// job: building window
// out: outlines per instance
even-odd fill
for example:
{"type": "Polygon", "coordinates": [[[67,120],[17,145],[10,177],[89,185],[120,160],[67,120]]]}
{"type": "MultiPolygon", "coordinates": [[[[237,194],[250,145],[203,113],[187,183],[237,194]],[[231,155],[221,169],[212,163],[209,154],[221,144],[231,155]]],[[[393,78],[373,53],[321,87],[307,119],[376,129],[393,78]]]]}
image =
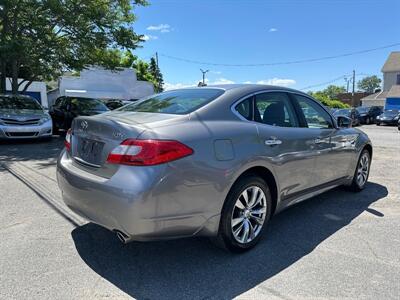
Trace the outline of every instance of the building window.
{"type": "Polygon", "coordinates": [[[400,74],[397,74],[397,78],[396,83],[398,85],[400,85],[400,74]]]}

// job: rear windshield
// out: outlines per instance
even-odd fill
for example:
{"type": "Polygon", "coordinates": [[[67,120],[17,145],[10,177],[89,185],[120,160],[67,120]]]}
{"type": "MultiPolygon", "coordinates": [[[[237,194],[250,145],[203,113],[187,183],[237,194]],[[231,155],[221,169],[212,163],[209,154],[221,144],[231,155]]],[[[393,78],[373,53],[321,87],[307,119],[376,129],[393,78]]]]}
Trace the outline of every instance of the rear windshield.
{"type": "Polygon", "coordinates": [[[125,106],[118,109],[120,111],[142,112],[172,114],[187,114],[194,111],[215,99],[224,93],[224,91],[219,89],[213,89],[199,88],[197,89],[185,89],[166,92],[151,96],[152,97],[125,106]]]}
{"type": "Polygon", "coordinates": [[[40,104],[35,99],[27,97],[14,97],[10,96],[4,97],[5,96],[0,96],[0,109],[19,109],[38,110],[42,110],[42,108],[40,104]]]}

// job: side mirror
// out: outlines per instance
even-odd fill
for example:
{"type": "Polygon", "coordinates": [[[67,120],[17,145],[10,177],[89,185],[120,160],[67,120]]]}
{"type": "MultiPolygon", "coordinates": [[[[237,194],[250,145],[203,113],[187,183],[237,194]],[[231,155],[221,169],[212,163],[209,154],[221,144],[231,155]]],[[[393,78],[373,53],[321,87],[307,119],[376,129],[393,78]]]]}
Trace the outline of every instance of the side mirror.
{"type": "Polygon", "coordinates": [[[340,128],[350,128],[352,125],[352,119],[344,116],[338,116],[337,119],[337,123],[340,128]]]}

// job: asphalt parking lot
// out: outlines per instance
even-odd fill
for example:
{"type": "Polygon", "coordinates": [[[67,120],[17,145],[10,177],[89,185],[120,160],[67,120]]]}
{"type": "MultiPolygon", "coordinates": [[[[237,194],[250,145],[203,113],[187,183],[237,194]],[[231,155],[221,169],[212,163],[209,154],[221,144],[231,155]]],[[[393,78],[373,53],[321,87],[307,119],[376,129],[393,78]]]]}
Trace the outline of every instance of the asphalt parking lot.
{"type": "Polygon", "coordinates": [[[400,299],[400,132],[394,127],[368,125],[359,128],[368,133],[374,145],[374,154],[368,186],[362,193],[354,194],[338,188],[302,203],[276,216],[261,243],[253,250],[242,255],[229,254],[214,247],[208,240],[199,238],[162,242],[121,244],[113,234],[96,225],[88,223],[72,213],[62,204],[55,177],[55,162],[63,143],[63,139],[55,137],[51,142],[0,143],[0,299],[120,299],[133,297],[139,299],[228,299],[236,297],[244,299],[308,299],[325,298],[400,299]]]}

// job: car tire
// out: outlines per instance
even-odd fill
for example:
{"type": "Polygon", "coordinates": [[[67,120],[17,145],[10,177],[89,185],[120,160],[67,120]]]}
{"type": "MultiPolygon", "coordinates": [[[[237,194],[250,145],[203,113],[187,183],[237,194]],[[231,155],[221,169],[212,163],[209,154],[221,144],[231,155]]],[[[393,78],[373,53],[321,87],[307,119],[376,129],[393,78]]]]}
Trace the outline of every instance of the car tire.
{"type": "Polygon", "coordinates": [[[53,126],[52,133],[54,135],[59,135],[59,129],[57,125],[53,122],[53,126]]]}
{"type": "Polygon", "coordinates": [[[366,123],[368,126],[371,122],[369,116],[368,118],[367,116],[365,124],[366,123]]]}
{"type": "Polygon", "coordinates": [[[380,122],[377,122],[376,125],[379,126],[380,126],[380,122]]]}
{"type": "Polygon", "coordinates": [[[350,190],[354,192],[359,192],[363,190],[368,180],[370,169],[371,162],[371,158],[370,154],[368,150],[364,149],[361,153],[359,158],[357,164],[353,177],[351,184],[349,187],[350,190]]]}
{"type": "Polygon", "coordinates": [[[240,179],[234,185],[229,193],[223,206],[217,240],[217,244],[223,248],[231,252],[238,253],[244,252],[254,247],[259,241],[266,228],[271,216],[272,208],[272,200],[270,190],[266,182],[256,175],[249,175],[240,179]]]}

